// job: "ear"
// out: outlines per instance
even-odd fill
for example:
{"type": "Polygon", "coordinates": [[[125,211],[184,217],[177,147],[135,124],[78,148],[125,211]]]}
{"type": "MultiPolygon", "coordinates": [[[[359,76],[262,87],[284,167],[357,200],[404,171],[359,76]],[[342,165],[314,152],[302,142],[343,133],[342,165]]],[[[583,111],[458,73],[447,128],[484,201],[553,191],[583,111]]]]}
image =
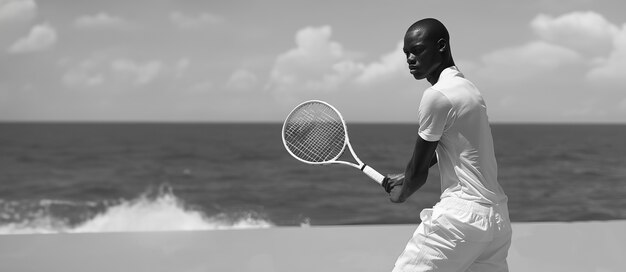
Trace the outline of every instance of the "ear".
{"type": "Polygon", "coordinates": [[[448,48],[448,41],[446,39],[440,38],[437,43],[438,49],[441,52],[445,52],[448,48]]]}

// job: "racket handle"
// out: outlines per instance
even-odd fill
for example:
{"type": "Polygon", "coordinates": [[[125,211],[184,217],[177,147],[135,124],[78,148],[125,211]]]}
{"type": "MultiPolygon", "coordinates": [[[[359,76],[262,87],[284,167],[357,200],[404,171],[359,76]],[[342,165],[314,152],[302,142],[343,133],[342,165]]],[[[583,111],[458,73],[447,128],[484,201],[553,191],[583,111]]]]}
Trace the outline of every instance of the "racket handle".
{"type": "Polygon", "coordinates": [[[364,164],[361,169],[361,171],[362,171],[371,178],[380,184],[382,184],[384,180],[386,177],[375,170],[369,166],[364,164]]]}

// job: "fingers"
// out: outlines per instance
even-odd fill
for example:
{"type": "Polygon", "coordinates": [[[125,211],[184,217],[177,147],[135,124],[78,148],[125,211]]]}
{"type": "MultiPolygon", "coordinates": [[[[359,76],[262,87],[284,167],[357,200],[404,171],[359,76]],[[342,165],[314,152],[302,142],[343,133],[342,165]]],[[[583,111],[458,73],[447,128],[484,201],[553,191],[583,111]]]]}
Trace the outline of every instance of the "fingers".
{"type": "Polygon", "coordinates": [[[404,175],[403,173],[401,174],[391,174],[386,177],[383,181],[382,186],[389,195],[393,189],[394,188],[403,184],[404,175]]]}
{"type": "Polygon", "coordinates": [[[391,179],[398,180],[403,179],[405,175],[404,173],[399,173],[401,174],[390,174],[387,176],[391,179]]]}
{"type": "Polygon", "coordinates": [[[385,177],[382,183],[382,186],[387,193],[390,193],[391,192],[391,188],[392,188],[390,185],[390,177],[385,177]]]}

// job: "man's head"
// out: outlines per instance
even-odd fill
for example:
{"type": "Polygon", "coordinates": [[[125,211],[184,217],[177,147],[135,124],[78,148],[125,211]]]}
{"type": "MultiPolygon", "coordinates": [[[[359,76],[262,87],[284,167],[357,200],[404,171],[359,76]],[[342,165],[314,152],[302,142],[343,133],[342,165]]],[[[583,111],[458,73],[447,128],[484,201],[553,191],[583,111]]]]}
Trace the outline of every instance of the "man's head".
{"type": "Polygon", "coordinates": [[[446,28],[440,21],[430,18],[426,18],[416,22],[409,27],[404,38],[404,46],[403,50],[406,56],[410,72],[416,79],[420,80],[425,78],[432,84],[436,83],[442,70],[454,64],[451,54],[449,42],[449,34],[446,28]]]}

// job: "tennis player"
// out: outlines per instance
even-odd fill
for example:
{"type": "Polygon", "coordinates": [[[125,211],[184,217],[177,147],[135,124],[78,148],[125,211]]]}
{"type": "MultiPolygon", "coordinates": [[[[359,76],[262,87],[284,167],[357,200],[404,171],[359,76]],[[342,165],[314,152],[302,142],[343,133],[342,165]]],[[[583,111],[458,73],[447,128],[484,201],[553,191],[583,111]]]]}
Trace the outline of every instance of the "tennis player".
{"type": "Polygon", "coordinates": [[[497,166],[485,102],[475,85],[465,78],[455,65],[451,53],[448,30],[439,20],[428,18],[416,22],[408,28],[404,38],[404,50],[410,72],[416,80],[427,79],[433,86],[424,91],[418,110],[419,129],[414,151],[404,174],[388,175],[389,180],[383,184],[393,203],[403,202],[426,182],[430,165],[439,164],[442,192],[440,200],[432,209],[424,209],[420,215],[422,221],[396,262],[393,272],[408,271],[482,271],[509,271],[506,260],[511,241],[511,230],[507,205],[507,198],[497,179],[497,166]]]}

